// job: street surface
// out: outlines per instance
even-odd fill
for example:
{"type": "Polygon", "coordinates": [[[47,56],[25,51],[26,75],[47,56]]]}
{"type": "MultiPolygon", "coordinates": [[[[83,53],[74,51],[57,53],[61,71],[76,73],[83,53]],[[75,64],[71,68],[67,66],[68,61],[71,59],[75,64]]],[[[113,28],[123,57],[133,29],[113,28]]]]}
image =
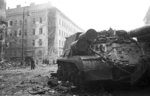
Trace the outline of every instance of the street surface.
{"type": "Polygon", "coordinates": [[[51,71],[52,72],[56,71],[57,67],[56,65],[51,65],[53,66],[47,65],[37,65],[35,69],[36,70],[31,70],[30,67],[26,68],[19,69],[7,70],[9,69],[4,70],[0,70],[0,96],[33,96],[27,92],[28,89],[36,86],[43,86],[47,84],[51,71]]]}
{"type": "Polygon", "coordinates": [[[82,92],[76,91],[77,89],[70,87],[72,86],[71,83],[69,83],[58,81],[56,77],[52,77],[51,74],[52,73],[56,73],[57,67],[57,65],[48,65],[42,64],[44,65],[36,65],[36,66],[35,70],[31,70],[30,67],[25,68],[9,69],[4,70],[0,70],[0,96],[150,96],[150,88],[145,88],[133,90],[114,90],[107,92],[107,90],[101,90],[99,89],[95,91],[80,91],[82,92]],[[62,83],[57,83],[60,82],[62,83]]]}

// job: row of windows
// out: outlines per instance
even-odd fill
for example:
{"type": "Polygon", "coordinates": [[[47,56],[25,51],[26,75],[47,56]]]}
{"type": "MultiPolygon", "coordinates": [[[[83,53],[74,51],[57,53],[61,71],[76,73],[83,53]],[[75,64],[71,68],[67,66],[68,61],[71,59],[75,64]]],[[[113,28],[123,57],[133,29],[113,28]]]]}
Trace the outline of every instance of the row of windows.
{"type": "MultiPolygon", "coordinates": [[[[22,30],[17,30],[19,31],[15,30],[14,33],[13,35],[13,33],[9,33],[9,35],[6,31],[6,36],[21,36],[22,34],[22,30]]],[[[43,34],[43,28],[39,28],[39,35],[43,34]]],[[[32,35],[35,35],[36,30],[34,29],[32,29],[32,35]]],[[[25,29],[24,32],[24,36],[27,36],[27,29],[25,29]]]]}
{"type": "MultiPolygon", "coordinates": [[[[39,28],[39,35],[43,34],[43,28],[39,28]]],[[[36,30],[34,29],[32,29],[32,34],[35,35],[36,35],[35,32],[36,34],[36,30]]]]}
{"type": "MultiPolygon", "coordinates": [[[[15,46],[19,44],[20,46],[22,43],[22,39],[17,40],[19,41],[13,42],[7,42],[9,47],[15,46]]],[[[25,47],[27,44],[27,40],[24,40],[23,43],[25,47]]]]}
{"type": "MultiPolygon", "coordinates": [[[[38,41],[38,45],[41,46],[42,46],[43,42],[42,39],[39,39],[38,41]]],[[[36,41],[34,40],[32,40],[32,46],[35,46],[36,41]]]]}
{"type": "Polygon", "coordinates": [[[70,35],[65,32],[60,30],[59,30],[59,36],[66,37],[67,37],[69,36],[70,35]]]}
{"type": "Polygon", "coordinates": [[[22,52],[23,51],[5,51],[5,54],[11,56],[21,56],[22,52]]]}
{"type": "MultiPolygon", "coordinates": [[[[17,50],[15,51],[5,51],[5,54],[11,56],[21,56],[22,52],[21,50],[17,50]]],[[[42,55],[43,54],[42,50],[39,50],[38,53],[38,55],[42,55]]],[[[25,55],[25,50],[24,53],[25,55]]]]}
{"type": "MultiPolygon", "coordinates": [[[[43,22],[42,17],[39,18],[39,19],[40,24],[41,23],[43,22]]],[[[36,22],[36,18],[33,18],[33,24],[37,23],[36,22]]]]}
{"type": "MultiPolygon", "coordinates": [[[[19,44],[20,46],[22,43],[22,39],[19,40],[15,42],[8,42],[8,46],[10,47],[15,46],[19,44]]],[[[39,46],[42,46],[43,42],[42,39],[39,39],[37,42],[39,46]]],[[[23,43],[24,46],[27,46],[27,40],[24,40],[23,43]]],[[[32,40],[32,46],[35,46],[36,41],[34,40],[32,40]]]]}
{"type": "MultiPolygon", "coordinates": [[[[20,21],[16,20],[14,21],[9,21],[8,23],[9,25],[7,26],[21,26],[23,22],[22,20],[18,20],[20,21]]],[[[27,19],[24,19],[24,23],[26,26],[27,22],[27,19]]]]}
{"type": "Polygon", "coordinates": [[[59,40],[59,47],[63,47],[65,42],[66,41],[59,40]]]}
{"type": "Polygon", "coordinates": [[[68,24],[61,19],[59,19],[59,25],[60,25],[69,31],[74,32],[78,32],[74,29],[76,28],[72,28],[68,25],[70,24],[68,24]]]}
{"type": "MultiPolygon", "coordinates": [[[[9,26],[21,26],[23,24],[23,20],[13,20],[15,21],[10,21],[8,22],[9,26]]],[[[32,21],[33,24],[37,23],[36,22],[36,18],[33,18],[32,21]]],[[[44,22],[43,21],[42,17],[40,17],[39,20],[40,23],[44,22]]],[[[26,20],[28,19],[24,19],[24,24],[26,25],[28,21],[26,20]]]]}
{"type": "MultiPolygon", "coordinates": [[[[17,30],[19,31],[15,30],[13,35],[13,33],[6,33],[6,36],[22,36],[22,30],[17,30]]],[[[24,36],[27,36],[27,30],[24,30],[24,36]]]]}

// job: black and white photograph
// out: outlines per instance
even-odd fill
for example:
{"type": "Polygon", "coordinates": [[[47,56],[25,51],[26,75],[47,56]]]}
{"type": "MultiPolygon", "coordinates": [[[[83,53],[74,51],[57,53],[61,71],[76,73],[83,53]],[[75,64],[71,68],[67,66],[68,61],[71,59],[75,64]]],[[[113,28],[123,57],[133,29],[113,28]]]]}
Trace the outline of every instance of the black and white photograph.
{"type": "Polygon", "coordinates": [[[0,0],[0,96],[150,96],[150,0],[0,0]]]}

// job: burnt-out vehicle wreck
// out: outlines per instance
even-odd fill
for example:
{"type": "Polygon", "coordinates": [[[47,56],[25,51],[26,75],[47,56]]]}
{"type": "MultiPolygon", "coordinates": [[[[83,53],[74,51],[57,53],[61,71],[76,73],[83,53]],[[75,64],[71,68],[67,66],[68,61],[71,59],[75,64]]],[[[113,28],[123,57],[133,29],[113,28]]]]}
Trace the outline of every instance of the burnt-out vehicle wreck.
{"type": "Polygon", "coordinates": [[[128,32],[124,30],[110,30],[106,31],[106,30],[98,32],[93,29],[90,29],[85,32],[78,32],[66,38],[66,41],[64,47],[64,54],[57,59],[58,68],[57,73],[58,78],[61,80],[69,81],[79,88],[84,87],[87,83],[88,82],[102,82],[103,85],[108,84],[111,82],[113,83],[117,82],[126,83],[131,85],[135,85],[140,83],[143,82],[147,85],[150,73],[149,61],[150,59],[150,52],[149,48],[150,46],[148,34],[150,34],[150,26],[145,26],[130,31],[128,32]],[[138,38],[136,39],[133,38],[138,38]]]}

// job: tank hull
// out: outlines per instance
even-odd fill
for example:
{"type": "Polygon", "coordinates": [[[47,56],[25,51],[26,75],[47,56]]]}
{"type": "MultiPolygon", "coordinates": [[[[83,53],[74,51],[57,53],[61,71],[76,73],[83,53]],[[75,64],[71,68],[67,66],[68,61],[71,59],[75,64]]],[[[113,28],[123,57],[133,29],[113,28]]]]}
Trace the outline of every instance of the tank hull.
{"type": "MultiPolygon", "coordinates": [[[[100,58],[92,56],[74,56],[72,57],[58,58],[57,62],[59,67],[65,66],[67,69],[71,69],[70,71],[68,70],[65,71],[65,75],[70,74],[72,74],[72,69],[77,69],[74,73],[75,74],[79,72],[82,72],[84,75],[84,81],[103,81],[107,80],[112,81],[131,82],[129,83],[134,84],[137,82],[142,78],[143,74],[145,74],[146,70],[148,64],[145,63],[144,65],[141,63],[134,65],[119,66],[119,65],[114,66],[110,63],[103,62],[100,58]],[[125,73],[124,71],[120,70],[120,68],[121,68],[130,72],[130,74],[125,73]],[[70,67],[66,67],[66,66],[70,65],[68,66],[70,67]]],[[[69,81],[70,80],[66,78],[69,78],[70,76],[71,75],[66,76],[61,75],[62,77],[69,81]]],[[[65,70],[61,70],[63,71],[65,70]]],[[[60,72],[62,73],[64,72],[60,72]]]]}
{"type": "MultiPolygon", "coordinates": [[[[148,68],[150,64],[148,60],[145,57],[145,53],[139,42],[129,37],[135,37],[139,35],[141,35],[141,30],[145,31],[144,34],[148,34],[146,30],[149,30],[150,27],[146,27],[146,29],[141,28],[135,31],[130,31],[127,35],[126,31],[122,31],[118,30],[116,34],[111,35],[111,33],[109,36],[99,34],[96,38],[96,35],[90,36],[93,37],[89,39],[90,34],[94,32],[97,34],[94,30],[89,30],[85,33],[80,34],[79,37],[74,40],[71,41],[73,43],[67,43],[68,42],[70,42],[70,39],[67,39],[66,42],[66,45],[69,44],[71,45],[69,49],[65,50],[64,48],[64,55],[61,57],[57,58],[58,69],[57,73],[60,80],[70,81],[71,82],[75,85],[81,87],[79,86],[86,85],[85,82],[93,82],[91,81],[97,82],[97,81],[102,83],[103,81],[107,83],[108,82],[116,82],[129,83],[132,85],[137,84],[141,82],[146,78],[147,78],[148,68]],[[87,46],[84,46],[86,42],[81,42],[81,44],[79,44],[80,40],[84,40],[87,42],[87,46]]],[[[67,38],[71,38],[73,37],[71,36],[67,38]]]]}

